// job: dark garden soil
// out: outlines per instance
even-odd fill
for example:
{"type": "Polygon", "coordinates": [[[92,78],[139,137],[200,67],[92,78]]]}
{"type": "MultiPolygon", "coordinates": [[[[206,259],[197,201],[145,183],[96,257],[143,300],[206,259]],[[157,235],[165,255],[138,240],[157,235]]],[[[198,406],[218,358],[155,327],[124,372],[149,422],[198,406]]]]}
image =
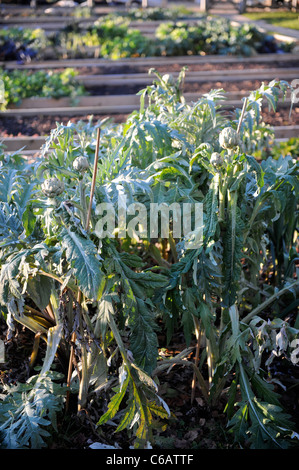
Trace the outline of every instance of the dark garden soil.
{"type": "MultiPolygon", "coordinates": [[[[243,62],[241,58],[239,63],[222,63],[206,62],[194,64],[188,64],[187,69],[190,71],[208,71],[235,70],[262,69],[260,70],[279,68],[286,69],[296,67],[298,66],[298,59],[294,59],[293,61],[284,61],[276,60],[272,62],[243,62]]],[[[134,64],[133,59],[131,64],[113,66],[113,62],[110,67],[92,66],[79,67],[75,69],[79,75],[111,74],[140,73],[147,73],[149,69],[149,65],[142,65],[134,64]]],[[[154,67],[159,73],[177,73],[181,71],[183,66],[182,62],[175,64],[160,64],[154,67]]],[[[57,70],[64,70],[58,68],[57,70]]]]}
{"type": "MultiPolygon", "coordinates": [[[[184,93],[207,93],[211,91],[211,89],[223,89],[227,92],[244,92],[246,91],[250,93],[253,90],[257,89],[261,86],[262,82],[261,80],[246,80],[242,81],[233,82],[227,81],[217,81],[197,83],[196,82],[190,83],[186,82],[183,89],[184,93]]],[[[107,84],[95,87],[91,86],[87,88],[90,95],[102,96],[111,95],[122,95],[137,94],[142,89],[146,87],[138,84],[131,84],[127,81],[125,85],[115,85],[112,83],[107,82],[107,84]]]]}
{"type": "MultiPolygon", "coordinates": [[[[174,366],[169,371],[158,375],[159,385],[159,394],[168,405],[172,413],[165,429],[155,433],[155,449],[233,449],[237,447],[234,441],[234,436],[228,433],[226,416],[224,412],[226,401],[225,390],[216,407],[211,408],[204,402],[200,390],[196,388],[195,398],[191,404],[191,394],[192,372],[191,368],[174,366]]],[[[98,421],[107,408],[108,398],[104,393],[90,396],[87,408],[78,415],[76,409],[76,397],[72,396],[68,413],[61,414],[58,419],[58,431],[53,433],[48,445],[48,449],[87,449],[93,443],[97,442],[123,449],[127,449],[133,445],[133,440],[127,432],[115,433],[115,428],[111,425],[107,424],[101,427],[96,426],[98,421]]],[[[16,325],[16,332],[10,340],[6,340],[7,327],[4,321],[0,319],[0,338],[5,341],[6,363],[0,365],[0,379],[2,384],[14,385],[17,381],[23,382],[36,373],[29,365],[34,339],[34,334],[20,325],[16,325]]],[[[277,380],[277,387],[282,395],[282,404],[287,413],[291,416],[296,428],[299,429],[299,405],[298,392],[299,380],[297,368],[284,358],[278,358],[272,364],[270,372],[273,378],[277,380]]],[[[186,347],[182,333],[176,333],[169,346],[165,348],[165,336],[162,331],[159,336],[160,344],[164,347],[161,351],[165,358],[179,353],[186,347]]],[[[45,352],[45,343],[41,342],[37,359],[35,365],[40,365],[45,352]]],[[[60,362],[55,361],[54,367],[61,372],[66,373],[60,362]]],[[[193,360],[193,351],[187,359],[193,360]]]]}

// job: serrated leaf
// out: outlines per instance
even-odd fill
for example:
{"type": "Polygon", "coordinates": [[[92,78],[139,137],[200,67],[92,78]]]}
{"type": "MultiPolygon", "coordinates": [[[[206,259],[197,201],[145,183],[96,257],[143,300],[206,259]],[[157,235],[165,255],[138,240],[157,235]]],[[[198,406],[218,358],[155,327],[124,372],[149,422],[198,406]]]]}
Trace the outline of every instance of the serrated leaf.
{"type": "Polygon", "coordinates": [[[98,425],[101,425],[114,418],[114,417],[118,411],[126,392],[129,384],[130,379],[129,375],[128,375],[122,386],[120,391],[119,391],[114,395],[109,403],[107,412],[103,415],[101,417],[99,421],[98,420],[98,425]]]}
{"type": "Polygon", "coordinates": [[[115,269],[120,275],[119,283],[121,284],[124,293],[122,295],[124,312],[128,319],[128,324],[131,331],[130,340],[131,350],[137,364],[149,373],[155,368],[156,361],[158,353],[158,344],[157,340],[154,308],[151,302],[147,297],[156,289],[166,286],[166,277],[152,272],[137,272],[132,270],[126,263],[127,257],[119,253],[113,248],[111,248],[111,255],[114,260],[115,269]]]}
{"type": "Polygon", "coordinates": [[[159,406],[155,403],[149,403],[149,408],[151,411],[152,412],[158,416],[163,419],[165,419],[169,418],[169,413],[164,407],[160,406],[159,406]]]}
{"type": "Polygon", "coordinates": [[[127,429],[131,427],[134,423],[136,415],[136,403],[134,400],[130,400],[130,401],[129,405],[125,411],[125,412],[124,416],[116,430],[116,432],[119,432],[127,428],[127,429]]]}
{"type": "Polygon", "coordinates": [[[97,300],[103,274],[101,270],[101,264],[98,258],[95,247],[92,241],[88,238],[83,237],[82,235],[68,228],[64,228],[59,236],[62,246],[66,252],[66,259],[73,269],[74,274],[78,282],[79,287],[87,298],[94,300],[97,300]]]}

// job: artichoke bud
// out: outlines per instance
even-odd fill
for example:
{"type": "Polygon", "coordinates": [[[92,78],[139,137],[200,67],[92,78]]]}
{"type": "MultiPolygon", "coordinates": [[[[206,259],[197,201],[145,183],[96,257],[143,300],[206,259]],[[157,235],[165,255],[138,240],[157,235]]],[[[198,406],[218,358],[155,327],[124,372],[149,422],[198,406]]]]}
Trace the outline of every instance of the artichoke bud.
{"type": "Polygon", "coordinates": [[[206,150],[206,151],[211,153],[213,149],[210,143],[203,143],[198,146],[198,150],[206,150]]]}
{"type": "Polygon", "coordinates": [[[237,131],[230,127],[225,127],[221,132],[219,136],[219,142],[221,147],[225,149],[231,150],[236,148],[236,147],[240,145],[240,139],[238,134],[237,131]]]}
{"type": "Polygon", "coordinates": [[[73,163],[73,167],[76,171],[81,172],[85,172],[89,167],[89,161],[86,157],[82,156],[80,156],[76,158],[73,163]]]}
{"type": "Polygon", "coordinates": [[[42,191],[45,196],[49,198],[54,198],[60,195],[64,190],[64,183],[57,178],[55,176],[44,181],[41,186],[42,191]]]}
{"type": "Polygon", "coordinates": [[[210,163],[215,167],[217,168],[223,165],[223,159],[221,155],[217,152],[213,152],[210,159],[210,163]]]}

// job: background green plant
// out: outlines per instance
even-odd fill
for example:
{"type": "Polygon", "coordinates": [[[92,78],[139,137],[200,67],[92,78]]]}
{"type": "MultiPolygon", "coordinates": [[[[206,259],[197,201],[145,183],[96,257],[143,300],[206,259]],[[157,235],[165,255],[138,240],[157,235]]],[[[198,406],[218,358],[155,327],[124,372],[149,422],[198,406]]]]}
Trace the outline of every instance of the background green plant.
{"type": "Polygon", "coordinates": [[[33,72],[26,72],[17,69],[10,72],[4,70],[0,70],[0,80],[2,80],[4,87],[4,99],[0,106],[3,111],[11,104],[19,104],[24,98],[39,97],[45,97],[58,99],[62,97],[68,97],[75,98],[86,94],[87,93],[83,85],[80,84],[76,78],[77,72],[73,69],[67,68],[60,72],[55,72],[42,70],[33,72]]]}
{"type": "Polygon", "coordinates": [[[247,24],[238,27],[231,24],[229,20],[221,18],[204,17],[196,20],[190,24],[183,21],[168,21],[159,25],[156,30],[153,37],[146,36],[137,28],[130,28],[130,20],[135,19],[131,16],[108,15],[95,21],[92,25],[83,30],[77,22],[71,23],[58,33],[47,35],[42,29],[32,30],[17,28],[7,28],[2,34],[3,47],[8,40],[15,41],[20,47],[20,43],[24,43],[24,47],[30,46],[38,52],[38,58],[53,56],[57,58],[76,57],[82,57],[94,54],[98,57],[110,58],[115,60],[126,57],[169,56],[184,55],[213,54],[250,56],[257,53],[265,53],[281,51],[290,52],[295,45],[291,43],[277,43],[274,37],[266,34],[254,26],[247,24]],[[88,50],[88,48],[96,48],[96,50],[88,50]]]}

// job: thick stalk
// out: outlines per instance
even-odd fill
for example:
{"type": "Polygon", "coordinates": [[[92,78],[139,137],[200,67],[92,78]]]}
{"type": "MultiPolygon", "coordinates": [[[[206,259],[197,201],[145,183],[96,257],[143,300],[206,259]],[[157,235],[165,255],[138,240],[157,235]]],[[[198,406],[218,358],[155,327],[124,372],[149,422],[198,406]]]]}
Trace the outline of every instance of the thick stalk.
{"type": "MultiPolygon", "coordinates": [[[[238,195],[237,191],[232,191],[234,192],[227,191],[227,210],[229,214],[229,219],[231,226],[231,243],[232,241],[231,250],[231,256],[233,257],[235,252],[236,225],[238,195]]],[[[225,323],[224,316],[225,318],[226,309],[222,307],[221,309],[220,330],[220,335],[223,330],[225,323]]],[[[233,278],[234,259],[232,259],[230,263],[231,269],[230,277],[233,278]]]]}
{"type": "Polygon", "coordinates": [[[247,96],[244,100],[243,106],[239,121],[237,131],[238,135],[239,134],[241,129],[241,125],[244,117],[247,105],[248,100],[247,96]]]}
{"type": "Polygon", "coordinates": [[[178,262],[178,258],[176,246],[172,233],[170,233],[169,236],[169,241],[171,252],[173,258],[173,262],[176,263],[178,262]]]}
{"type": "Polygon", "coordinates": [[[227,184],[223,182],[222,176],[220,179],[219,190],[219,221],[223,223],[225,219],[225,204],[226,200],[227,184]]]}
{"type": "MultiPolygon", "coordinates": [[[[82,359],[82,374],[80,382],[79,394],[78,399],[78,412],[85,406],[87,396],[88,388],[89,377],[87,367],[87,352],[85,347],[82,343],[81,347],[82,359]]],[[[85,228],[87,232],[89,229],[91,217],[92,203],[94,195],[97,172],[98,163],[98,159],[100,139],[100,128],[98,128],[97,133],[97,138],[95,156],[94,161],[93,174],[91,186],[90,197],[88,210],[85,222],[85,228]]],[[[72,343],[70,355],[68,372],[67,383],[68,390],[67,395],[66,406],[66,410],[68,410],[69,403],[70,385],[72,370],[74,359],[74,344],[76,340],[76,334],[74,331],[71,339],[72,343]]],[[[80,317],[80,324],[81,334],[83,333],[82,318],[81,303],[82,305],[82,293],[79,289],[77,299],[80,311],[79,313],[80,317]]]]}
{"type": "Polygon", "coordinates": [[[46,308],[46,310],[50,318],[55,321],[57,320],[55,316],[51,302],[49,302],[49,304],[46,308]]]}
{"type": "MultiPolygon", "coordinates": [[[[81,345],[82,365],[82,373],[79,390],[78,403],[78,412],[85,406],[88,392],[89,378],[87,352],[86,348],[84,344],[81,345]]],[[[100,128],[98,128],[97,137],[96,149],[94,162],[93,175],[92,180],[90,197],[85,229],[88,231],[89,229],[91,218],[92,203],[95,189],[96,178],[97,174],[98,160],[100,137],[100,128]]],[[[80,310],[80,322],[81,336],[83,335],[82,316],[82,293],[83,292],[79,291],[77,300],[80,310]]]]}
{"type": "Polygon", "coordinates": [[[214,367],[212,354],[211,349],[210,341],[207,338],[206,340],[206,344],[207,362],[208,367],[209,383],[209,388],[211,388],[213,379],[213,373],[214,367]]]}
{"type": "Polygon", "coordinates": [[[214,337],[213,333],[211,333],[210,338],[206,338],[206,343],[207,361],[209,377],[209,388],[211,388],[215,369],[215,364],[217,363],[219,354],[218,353],[218,347],[216,342],[216,338],[214,337]]]}
{"type": "MultiPolygon", "coordinates": [[[[200,327],[198,319],[194,316],[193,317],[193,318],[195,326],[195,333],[197,342],[196,347],[195,359],[194,363],[196,367],[198,366],[201,338],[201,334],[200,327]]],[[[194,370],[191,388],[191,405],[193,402],[195,397],[196,381],[196,374],[194,370]]]]}
{"type": "Polygon", "coordinates": [[[81,216],[82,224],[85,228],[87,225],[87,215],[88,211],[86,201],[86,190],[85,177],[85,173],[82,179],[79,183],[80,198],[81,212],[81,216]]]}
{"type": "Polygon", "coordinates": [[[40,340],[41,335],[42,337],[42,332],[37,332],[35,335],[33,347],[32,352],[30,357],[29,368],[31,369],[33,368],[37,358],[39,348],[40,340]]]}
{"type": "MultiPolygon", "coordinates": [[[[88,366],[87,355],[87,351],[84,343],[81,343],[81,376],[79,389],[78,402],[78,412],[85,407],[88,392],[89,380],[88,366]]],[[[84,335],[84,331],[82,317],[82,293],[80,297],[79,294],[77,299],[79,307],[79,324],[80,334],[83,339],[84,335]]]]}
{"type": "Polygon", "coordinates": [[[227,311],[226,307],[221,306],[221,313],[220,320],[219,335],[219,339],[225,326],[225,321],[226,309],[227,311]]]}

